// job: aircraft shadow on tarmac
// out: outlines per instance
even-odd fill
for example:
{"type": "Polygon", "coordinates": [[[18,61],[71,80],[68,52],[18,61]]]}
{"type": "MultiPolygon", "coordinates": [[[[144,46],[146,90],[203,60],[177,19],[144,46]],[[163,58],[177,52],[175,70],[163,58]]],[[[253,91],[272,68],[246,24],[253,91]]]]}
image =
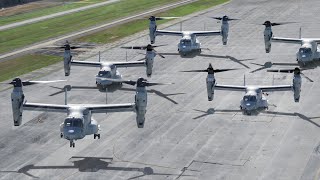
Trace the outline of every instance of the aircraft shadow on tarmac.
{"type": "Polygon", "coordinates": [[[258,66],[260,66],[260,67],[250,72],[251,73],[257,72],[265,69],[268,69],[274,66],[292,66],[299,67],[304,70],[314,69],[320,66],[320,61],[313,61],[304,65],[303,65],[300,63],[275,63],[268,61],[263,64],[255,63],[250,63],[258,66]]]}
{"type": "MultiPolygon", "coordinates": [[[[293,113],[282,112],[272,111],[266,111],[263,109],[259,110],[257,110],[252,113],[251,115],[256,115],[256,116],[260,114],[260,113],[264,114],[268,114],[286,116],[299,117],[299,118],[312,124],[320,128],[320,125],[312,120],[313,119],[320,119],[320,116],[314,117],[308,117],[300,113],[295,112],[293,113]]],[[[215,114],[216,112],[229,113],[234,113],[243,112],[240,110],[215,110],[214,108],[210,108],[206,111],[195,109],[192,110],[203,113],[203,114],[193,118],[194,119],[198,119],[206,116],[215,114]]]]}
{"type": "Polygon", "coordinates": [[[221,59],[228,59],[243,66],[248,69],[250,69],[251,68],[242,62],[245,61],[250,61],[255,59],[238,59],[232,56],[227,56],[229,55],[224,56],[218,55],[202,54],[201,52],[193,52],[191,53],[190,53],[186,55],[185,56],[178,53],[160,53],[163,55],[177,55],[182,57],[183,58],[193,58],[197,56],[206,57],[216,58],[221,59]]]}
{"type": "MultiPolygon", "coordinates": [[[[180,176],[180,174],[157,173],[155,173],[153,169],[150,167],[139,168],[131,167],[110,167],[109,164],[112,164],[113,158],[105,157],[90,157],[74,156],[69,159],[80,159],[78,160],[72,160],[73,165],[51,166],[37,166],[32,164],[28,165],[25,166],[16,171],[0,171],[0,173],[21,173],[33,178],[40,178],[31,174],[29,171],[32,170],[63,169],[78,169],[80,173],[81,172],[98,172],[99,170],[114,171],[132,171],[144,173],[141,175],[129,178],[130,179],[136,179],[145,176],[155,175],[170,176],[180,176]]],[[[181,175],[184,176],[189,176],[187,175],[181,175]]]]}
{"type": "MultiPolygon", "coordinates": [[[[106,89],[102,89],[95,86],[71,86],[67,87],[66,86],[62,88],[61,87],[49,86],[56,89],[58,89],[60,90],[56,92],[49,95],[50,96],[54,96],[65,92],[65,87],[69,91],[72,89],[78,89],[85,90],[96,89],[100,91],[101,92],[113,92],[117,90],[126,91],[136,92],[136,89],[132,88],[128,88],[122,87],[122,84],[117,84],[110,86],[106,89]]],[[[147,90],[147,94],[148,93],[154,94],[167,100],[175,104],[177,104],[179,103],[168,96],[170,96],[181,95],[186,93],[176,93],[166,94],[154,89],[149,89],[151,90],[147,90]]]]}

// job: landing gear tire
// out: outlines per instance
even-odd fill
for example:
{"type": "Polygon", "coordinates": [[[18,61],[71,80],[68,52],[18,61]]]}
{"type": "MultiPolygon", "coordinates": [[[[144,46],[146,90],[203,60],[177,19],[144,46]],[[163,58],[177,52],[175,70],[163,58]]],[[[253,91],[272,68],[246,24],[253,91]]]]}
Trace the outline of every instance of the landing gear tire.
{"type": "Polygon", "coordinates": [[[100,138],[100,134],[94,134],[94,139],[98,138],[99,140],[100,138]]]}
{"type": "Polygon", "coordinates": [[[63,138],[63,133],[62,134],[61,132],[60,137],[63,138]]]}
{"type": "Polygon", "coordinates": [[[70,147],[74,147],[73,148],[75,147],[75,142],[71,141],[70,142],[70,147]]]}

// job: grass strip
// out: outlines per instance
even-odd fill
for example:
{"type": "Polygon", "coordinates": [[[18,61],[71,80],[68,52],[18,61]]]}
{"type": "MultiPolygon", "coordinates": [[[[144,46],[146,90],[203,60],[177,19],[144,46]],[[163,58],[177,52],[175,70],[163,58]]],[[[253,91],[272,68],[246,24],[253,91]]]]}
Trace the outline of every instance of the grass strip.
{"type": "MultiPolygon", "coordinates": [[[[47,66],[58,62],[63,60],[60,56],[53,56],[33,54],[31,55],[27,55],[14,59],[2,62],[0,62],[0,71],[2,72],[0,76],[0,82],[9,79],[13,78],[18,76],[47,66]]],[[[113,42],[122,38],[129,35],[145,30],[148,26],[148,21],[144,19],[137,20],[127,23],[102,31],[95,33],[76,39],[76,41],[88,42],[101,43],[108,43],[113,42]]],[[[203,10],[228,1],[229,0],[199,0],[199,1],[186,5],[172,9],[162,13],[157,14],[157,16],[183,16],[199,11],[203,10]]],[[[159,21],[156,23],[161,24],[166,22],[170,20],[165,20],[159,21]]]]}
{"type": "Polygon", "coordinates": [[[47,39],[52,38],[83,29],[106,22],[110,22],[117,19],[135,14],[152,8],[158,6],[171,3],[179,0],[159,0],[155,1],[147,0],[124,0],[119,2],[113,3],[108,5],[79,12],[59,17],[36,23],[18,27],[11,29],[0,31],[0,54],[38,42],[43,41],[47,39]]]}
{"type": "Polygon", "coordinates": [[[39,17],[56,13],[73,9],[78,8],[89,5],[105,1],[106,0],[81,0],[83,1],[75,2],[70,2],[63,5],[59,5],[52,7],[43,8],[35,10],[33,10],[29,12],[20,13],[13,15],[8,16],[4,16],[0,17],[0,26],[1,26],[13,23],[30,19],[39,17]]]}
{"type": "MultiPolygon", "coordinates": [[[[149,26],[149,21],[145,19],[141,19],[133,21],[127,23],[94,33],[75,39],[75,41],[80,42],[88,42],[105,44],[106,43],[110,43],[125,37],[141,31],[147,29],[149,26]]],[[[218,5],[226,2],[230,0],[200,0],[195,2],[175,8],[155,15],[156,16],[176,16],[180,17],[188,15],[198,11],[204,10],[217,5],[218,5]]],[[[162,20],[157,22],[158,26],[159,25],[167,22],[171,20],[162,20]]]]}
{"type": "Polygon", "coordinates": [[[59,56],[44,55],[34,54],[28,54],[30,55],[25,55],[17,58],[1,62],[0,63],[0,73],[1,71],[0,78],[0,82],[16,77],[44,67],[54,64],[58,62],[62,61],[63,58],[59,56]]]}

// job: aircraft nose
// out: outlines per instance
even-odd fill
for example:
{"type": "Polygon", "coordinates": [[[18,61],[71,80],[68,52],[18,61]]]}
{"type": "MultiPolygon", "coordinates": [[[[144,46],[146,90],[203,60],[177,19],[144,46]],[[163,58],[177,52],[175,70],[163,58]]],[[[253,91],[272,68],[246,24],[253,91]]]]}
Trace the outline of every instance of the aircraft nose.
{"type": "Polygon", "coordinates": [[[65,138],[69,140],[72,139],[79,139],[80,133],[80,131],[78,129],[74,128],[68,128],[64,130],[64,134],[65,138]]]}
{"type": "Polygon", "coordinates": [[[96,80],[97,84],[104,85],[111,85],[112,83],[112,81],[107,80],[103,80],[98,77],[96,80]]]}
{"type": "Polygon", "coordinates": [[[247,110],[253,110],[255,107],[255,103],[253,102],[247,102],[245,105],[247,110]]]}
{"type": "Polygon", "coordinates": [[[311,61],[312,59],[311,60],[311,55],[310,54],[302,53],[299,55],[299,60],[302,61],[311,61]]]}
{"type": "Polygon", "coordinates": [[[73,129],[69,129],[68,132],[68,134],[73,134],[74,132],[74,130],[73,129]]]}

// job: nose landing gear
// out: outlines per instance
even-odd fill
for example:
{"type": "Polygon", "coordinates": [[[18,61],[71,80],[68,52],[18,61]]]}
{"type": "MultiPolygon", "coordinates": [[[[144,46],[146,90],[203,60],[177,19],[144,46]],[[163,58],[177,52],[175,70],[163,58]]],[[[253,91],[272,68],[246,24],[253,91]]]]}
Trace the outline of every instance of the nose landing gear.
{"type": "Polygon", "coordinates": [[[73,148],[75,147],[75,142],[72,140],[70,140],[70,147],[74,147],[73,148]]]}
{"type": "Polygon", "coordinates": [[[98,138],[99,140],[100,138],[100,134],[94,134],[94,139],[98,138]]]}

